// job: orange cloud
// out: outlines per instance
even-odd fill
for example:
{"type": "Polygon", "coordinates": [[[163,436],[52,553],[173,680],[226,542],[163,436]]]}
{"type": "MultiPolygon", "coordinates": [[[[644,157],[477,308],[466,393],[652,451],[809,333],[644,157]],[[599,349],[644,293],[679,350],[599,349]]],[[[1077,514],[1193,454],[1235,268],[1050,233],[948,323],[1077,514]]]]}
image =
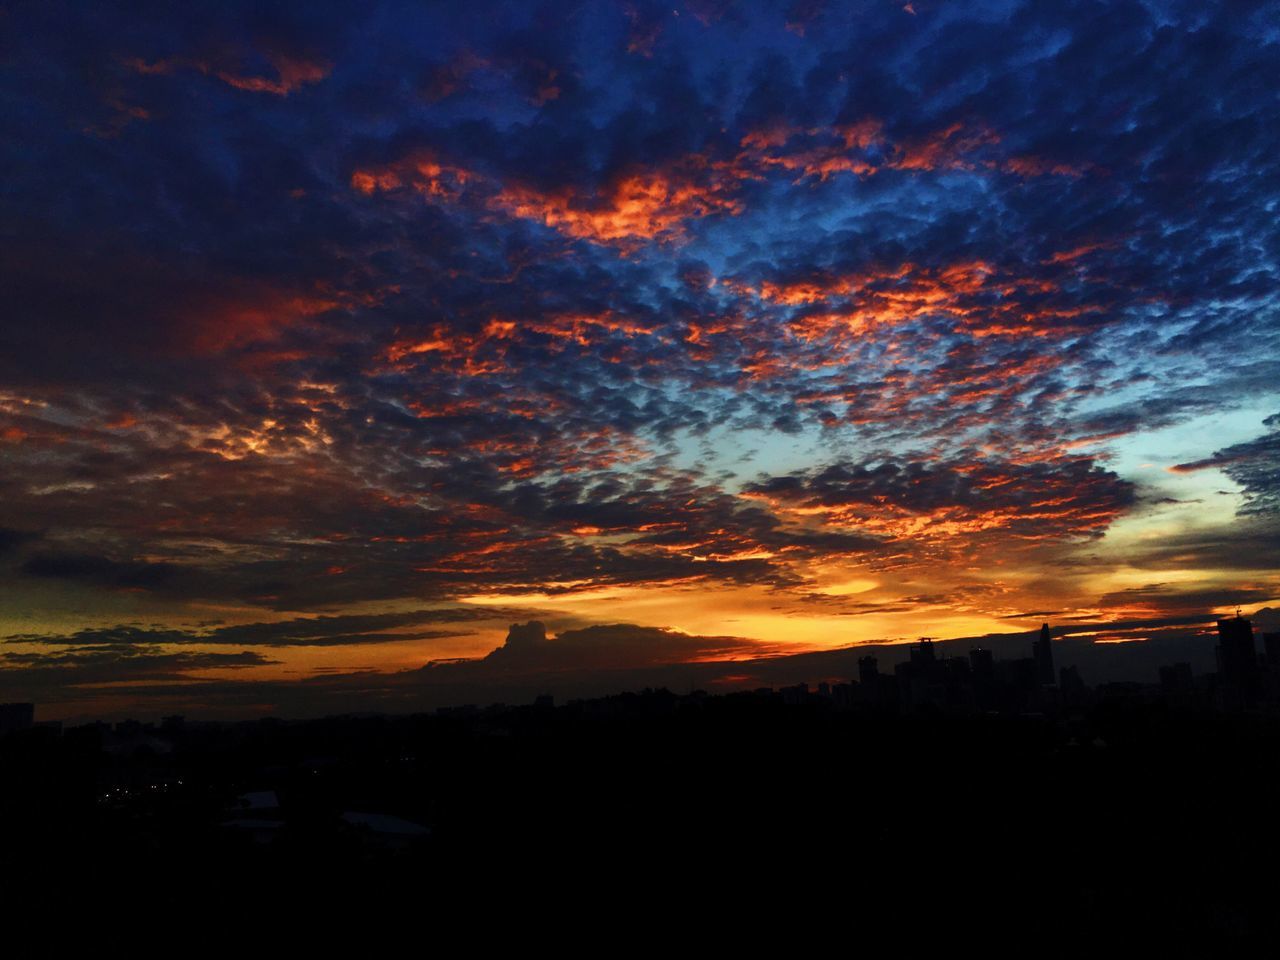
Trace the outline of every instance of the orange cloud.
{"type": "Polygon", "coordinates": [[[882,125],[878,119],[869,118],[855,123],[831,128],[800,131],[778,126],[751,132],[742,138],[741,145],[745,149],[738,162],[798,172],[800,179],[812,176],[824,181],[836,173],[852,173],[863,177],[877,172],[877,167],[856,154],[884,141],[882,125]],[[789,152],[780,150],[795,138],[807,141],[803,147],[789,152]]]}
{"type": "Polygon", "coordinates": [[[489,62],[468,50],[464,50],[447,63],[439,66],[432,70],[422,88],[422,96],[429,102],[435,103],[448,97],[457,92],[470,74],[489,66],[489,62]]]}
{"type": "Polygon", "coordinates": [[[444,199],[456,198],[466,184],[475,179],[475,175],[461,167],[443,162],[430,150],[420,149],[393,163],[357,169],[351,174],[350,181],[352,188],[366,195],[411,189],[425,196],[444,199]]]}
{"type": "Polygon", "coordinates": [[[1072,262],[1099,250],[1111,248],[1115,244],[1109,242],[1105,243],[1092,243],[1079,246],[1069,250],[1056,252],[1042,262],[1046,264],[1054,265],[1072,262]]]}
{"type": "Polygon", "coordinates": [[[570,186],[551,192],[518,185],[506,187],[492,199],[491,206],[521,218],[536,220],[569,236],[605,244],[642,240],[668,240],[680,237],[685,222],[715,213],[740,214],[744,208],[741,202],[729,195],[735,183],[715,180],[702,184],[686,173],[674,169],[669,171],[653,170],[636,170],[621,176],[594,193],[583,193],[570,186]]]}
{"type": "Polygon", "coordinates": [[[950,503],[912,503],[914,499],[928,500],[929,485],[939,481],[924,470],[899,487],[838,487],[798,497],[791,494],[776,495],[758,490],[742,493],[743,498],[766,503],[779,517],[797,523],[856,530],[899,543],[928,546],[963,541],[974,547],[989,533],[1000,533],[991,543],[999,550],[1052,541],[1088,539],[1099,535],[1130,507],[1124,491],[1115,488],[1111,478],[1094,469],[1089,458],[1055,457],[1052,468],[1036,468],[1014,463],[953,465],[940,469],[944,479],[971,477],[959,486],[966,491],[950,503]]]}
{"type": "Polygon", "coordinates": [[[941,131],[921,139],[902,145],[889,165],[896,169],[918,171],[929,171],[948,168],[972,169],[974,165],[967,157],[982,147],[999,143],[1001,138],[998,134],[983,125],[969,130],[964,124],[955,123],[941,131]]]}
{"type": "Polygon", "coordinates": [[[1050,175],[1077,178],[1084,177],[1086,168],[1055,162],[1042,157],[1031,155],[1025,155],[1011,158],[1003,163],[1003,169],[1022,177],[1029,178],[1050,175]]]}
{"type": "Polygon", "coordinates": [[[934,315],[951,315],[971,336],[1043,336],[1068,332],[1074,325],[1060,322],[1092,314],[1092,307],[1032,305],[1029,296],[1054,293],[1058,288],[1053,281],[1031,276],[1007,276],[985,261],[968,261],[937,268],[905,263],[893,268],[876,268],[850,276],[824,276],[780,283],[767,281],[752,289],[728,280],[725,285],[774,304],[793,307],[825,306],[829,309],[800,314],[790,322],[793,334],[805,341],[863,333],[880,326],[895,325],[934,315]]]}
{"type": "Polygon", "coordinates": [[[202,60],[183,58],[171,58],[148,62],[140,58],[132,58],[124,61],[126,66],[143,75],[169,75],[183,67],[193,69],[207,76],[212,76],[236,89],[286,96],[306,85],[315,84],[325,79],[332,72],[332,65],[326,62],[270,52],[265,58],[277,74],[275,78],[242,74],[234,69],[202,60]]]}
{"type": "Polygon", "coordinates": [[[884,168],[920,172],[954,169],[973,170],[979,167],[1002,170],[1027,178],[1047,175],[1081,177],[1087,170],[1033,155],[1018,156],[1003,160],[988,156],[980,159],[983,149],[1003,142],[999,134],[984,124],[954,123],[943,129],[911,141],[894,143],[887,135],[880,119],[869,117],[856,122],[828,128],[797,129],[779,123],[748,132],[740,141],[742,151],[737,162],[745,168],[761,169],[778,168],[797,172],[800,180],[812,176],[824,181],[838,172],[870,177],[884,168]],[[884,157],[877,165],[868,155],[873,147],[884,157]]]}
{"type": "Polygon", "coordinates": [[[305,85],[314,84],[326,78],[333,68],[329,63],[311,61],[280,55],[273,55],[268,57],[277,74],[275,81],[266,77],[244,76],[225,71],[214,72],[219,79],[238,89],[256,92],[265,92],[280,96],[286,96],[305,85]]]}
{"type": "Polygon", "coordinates": [[[223,298],[210,300],[186,315],[182,330],[184,334],[183,347],[198,355],[213,355],[274,339],[285,329],[342,306],[345,298],[321,291],[303,292],[268,289],[256,289],[251,291],[237,291],[223,298]]]}
{"type": "Polygon", "coordinates": [[[485,206],[513,217],[537,221],[568,236],[604,244],[627,246],[640,241],[678,239],[689,221],[716,213],[741,214],[744,205],[733,195],[742,175],[735,164],[712,161],[694,154],[663,168],[634,168],[593,190],[570,185],[547,190],[521,183],[503,184],[444,160],[431,150],[419,149],[393,163],[358,168],[350,175],[351,188],[366,195],[412,189],[426,196],[448,200],[458,199],[465,185],[474,184],[490,193],[485,206]]]}
{"type": "MultiPolygon", "coordinates": [[[[870,177],[883,168],[913,171],[999,167],[997,160],[975,161],[971,156],[984,147],[1000,143],[1000,136],[986,126],[968,127],[959,123],[917,141],[896,145],[889,142],[880,119],[870,118],[834,127],[797,130],[780,124],[749,132],[741,138],[739,154],[725,161],[693,154],[660,167],[633,167],[594,189],[570,184],[549,189],[518,182],[503,183],[444,160],[430,149],[421,148],[392,163],[359,168],[350,175],[351,188],[366,195],[410,189],[433,198],[456,200],[466,185],[474,183],[487,193],[486,207],[514,217],[539,222],[567,236],[622,247],[655,240],[666,242],[681,239],[689,222],[715,214],[740,215],[746,208],[736,192],[744,181],[764,178],[770,170],[782,170],[824,181],[841,172],[870,177]],[[869,158],[873,147],[885,155],[879,166],[869,158]]],[[[796,289],[785,303],[815,302],[835,291],[796,289]]],[[[1030,176],[1033,166],[1014,160],[1004,165],[1030,176]]],[[[765,299],[780,299],[763,290],[765,299]]]]}

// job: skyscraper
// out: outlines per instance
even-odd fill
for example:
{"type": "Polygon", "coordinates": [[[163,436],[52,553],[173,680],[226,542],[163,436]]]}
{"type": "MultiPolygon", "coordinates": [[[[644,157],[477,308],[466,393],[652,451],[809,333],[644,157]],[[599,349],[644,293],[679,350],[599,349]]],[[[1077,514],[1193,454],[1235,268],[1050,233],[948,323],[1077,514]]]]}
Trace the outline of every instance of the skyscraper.
{"type": "Polygon", "coordinates": [[[1043,623],[1039,638],[1033,645],[1033,655],[1036,665],[1037,680],[1043,685],[1053,685],[1056,679],[1051,642],[1051,633],[1048,623],[1043,623]]]}
{"type": "Polygon", "coordinates": [[[1259,687],[1258,664],[1252,622],[1238,615],[1218,622],[1219,643],[1216,649],[1221,694],[1224,706],[1230,709],[1246,708],[1254,699],[1259,687]]]}

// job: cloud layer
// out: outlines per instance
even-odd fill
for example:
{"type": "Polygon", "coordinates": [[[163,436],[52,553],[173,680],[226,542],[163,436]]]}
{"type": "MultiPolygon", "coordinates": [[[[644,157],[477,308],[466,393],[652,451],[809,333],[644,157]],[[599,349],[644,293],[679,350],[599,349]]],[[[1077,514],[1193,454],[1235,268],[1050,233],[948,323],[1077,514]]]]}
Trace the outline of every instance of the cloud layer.
{"type": "MultiPolygon", "coordinates": [[[[79,2],[29,5],[6,16],[0,81],[6,185],[0,241],[6,304],[0,333],[0,575],[14,598],[0,607],[8,632],[106,646],[245,643],[276,630],[274,644],[343,646],[405,633],[405,609],[606,590],[757,591],[790,615],[938,608],[997,616],[1050,604],[1099,609],[1090,571],[1196,569],[1239,565],[1240,545],[1268,540],[1277,518],[1277,407],[1280,118],[1272,82],[1280,38],[1267,3],[919,3],[492,4],[447,8],[395,3],[155,8],[142,17],[79,2]],[[1105,555],[1119,524],[1165,510],[1216,481],[1240,502],[1208,528],[1185,513],[1129,556],[1105,555]],[[141,611],[154,636],[122,640],[105,608],[141,611]],[[877,580],[883,594],[845,602],[832,582],[877,580]],[[1191,435],[1213,417],[1232,424],[1223,441],[1191,435]],[[212,608],[237,621],[212,631],[191,627],[212,608]],[[1138,473],[1142,458],[1172,470],[1138,473]]],[[[1257,549],[1240,587],[1274,598],[1275,549],[1257,549]]]]}

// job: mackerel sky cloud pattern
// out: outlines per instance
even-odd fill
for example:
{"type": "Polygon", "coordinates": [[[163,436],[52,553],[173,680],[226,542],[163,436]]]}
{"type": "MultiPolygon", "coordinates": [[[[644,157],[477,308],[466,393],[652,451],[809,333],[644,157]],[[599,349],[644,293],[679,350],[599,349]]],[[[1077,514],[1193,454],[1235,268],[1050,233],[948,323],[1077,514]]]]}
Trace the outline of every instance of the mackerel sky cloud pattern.
{"type": "Polygon", "coordinates": [[[0,347],[0,685],[21,699],[23,672],[40,662],[40,689],[73,704],[133,676],[280,683],[347,671],[397,675],[431,660],[488,655],[516,617],[575,632],[557,656],[616,636],[601,625],[637,623],[627,643],[690,651],[805,650],[856,642],[989,633],[1020,611],[1054,610],[1083,622],[1154,618],[1280,596],[1276,419],[1280,404],[1280,8],[1268,2],[833,3],[204,4],[131,8],[61,1],[17,7],[0,20],[5,169],[0,347]]]}

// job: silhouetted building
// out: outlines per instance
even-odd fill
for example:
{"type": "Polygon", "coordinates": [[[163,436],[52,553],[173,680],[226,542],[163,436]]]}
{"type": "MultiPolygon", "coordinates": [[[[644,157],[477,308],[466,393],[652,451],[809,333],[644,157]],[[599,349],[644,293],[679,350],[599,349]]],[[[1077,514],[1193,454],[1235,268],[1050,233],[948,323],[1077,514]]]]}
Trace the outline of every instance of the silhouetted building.
{"type": "Polygon", "coordinates": [[[855,687],[850,683],[838,683],[832,687],[832,696],[835,703],[839,708],[847,708],[852,706],[855,701],[855,687]]]}
{"type": "Polygon", "coordinates": [[[880,673],[877,658],[871,654],[858,658],[858,684],[854,692],[854,698],[856,702],[865,706],[886,707],[897,701],[897,687],[894,677],[880,673]]]}
{"type": "Polygon", "coordinates": [[[1048,623],[1043,623],[1039,638],[1033,645],[1033,657],[1036,663],[1037,678],[1042,685],[1053,685],[1056,679],[1053,657],[1051,633],[1048,623]]]}
{"type": "Polygon", "coordinates": [[[920,638],[917,644],[911,646],[909,652],[910,663],[914,666],[923,666],[930,665],[936,662],[936,655],[932,638],[920,638]]]}
{"type": "Polygon", "coordinates": [[[1160,682],[1162,690],[1165,694],[1175,695],[1193,693],[1195,688],[1191,663],[1180,662],[1173,664],[1159,667],[1160,682]]]}
{"type": "Polygon", "coordinates": [[[1075,710],[1084,706],[1088,698],[1088,689],[1077,666],[1065,666],[1059,669],[1059,689],[1062,708],[1069,710],[1075,710]]]}
{"type": "Polygon", "coordinates": [[[0,732],[6,732],[29,729],[34,724],[34,703],[5,703],[0,705],[0,732]]]}
{"type": "Polygon", "coordinates": [[[943,707],[969,706],[972,702],[969,663],[962,659],[939,659],[932,639],[923,638],[909,648],[909,661],[895,665],[895,676],[901,701],[906,708],[915,709],[926,706],[943,707]]]}
{"type": "Polygon", "coordinates": [[[1008,699],[1001,706],[1006,709],[1024,710],[1030,708],[1036,703],[1039,684],[1040,667],[1038,661],[1033,657],[1000,662],[1002,677],[1007,686],[1006,692],[1008,699]]]}
{"type": "Polygon", "coordinates": [[[1259,687],[1259,671],[1252,624],[1248,619],[1238,616],[1218,621],[1219,644],[1216,649],[1220,694],[1223,706],[1228,709],[1239,709],[1249,706],[1255,698],[1259,687]]]}
{"type": "Polygon", "coordinates": [[[969,666],[974,706],[978,709],[985,711],[994,709],[998,704],[995,659],[992,651],[985,648],[974,648],[969,651],[969,666]]]}
{"type": "Polygon", "coordinates": [[[1273,671],[1280,671],[1280,632],[1268,632],[1263,634],[1263,644],[1267,667],[1273,671]]]}
{"type": "Polygon", "coordinates": [[[1236,617],[1218,621],[1219,643],[1217,650],[1219,670],[1225,674],[1236,677],[1248,675],[1256,668],[1256,652],[1252,622],[1237,615],[1236,617]]]}
{"type": "Polygon", "coordinates": [[[796,705],[807,702],[809,697],[809,692],[808,683],[802,683],[781,688],[779,692],[784,703],[791,705],[796,705]]]}
{"type": "Polygon", "coordinates": [[[969,659],[972,676],[975,681],[990,681],[994,679],[995,672],[993,651],[983,648],[970,649],[969,659]]]}

